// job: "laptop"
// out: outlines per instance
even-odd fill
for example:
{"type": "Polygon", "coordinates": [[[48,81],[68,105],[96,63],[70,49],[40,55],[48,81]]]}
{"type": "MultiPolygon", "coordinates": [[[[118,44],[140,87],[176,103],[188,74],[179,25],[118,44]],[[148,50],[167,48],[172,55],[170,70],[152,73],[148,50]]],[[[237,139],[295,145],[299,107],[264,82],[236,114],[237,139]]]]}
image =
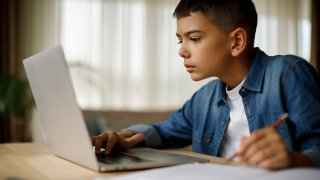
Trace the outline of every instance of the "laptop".
{"type": "Polygon", "coordinates": [[[204,159],[175,154],[159,150],[148,148],[133,148],[126,151],[116,153],[109,156],[98,156],[93,149],[89,134],[81,111],[77,103],[72,83],[63,51],[61,45],[45,50],[28,58],[23,61],[24,66],[36,104],[47,138],[48,143],[51,147],[55,155],[91,169],[102,172],[105,171],[114,171],[153,168],[187,163],[202,162],[208,162],[208,160],[204,159]]]}

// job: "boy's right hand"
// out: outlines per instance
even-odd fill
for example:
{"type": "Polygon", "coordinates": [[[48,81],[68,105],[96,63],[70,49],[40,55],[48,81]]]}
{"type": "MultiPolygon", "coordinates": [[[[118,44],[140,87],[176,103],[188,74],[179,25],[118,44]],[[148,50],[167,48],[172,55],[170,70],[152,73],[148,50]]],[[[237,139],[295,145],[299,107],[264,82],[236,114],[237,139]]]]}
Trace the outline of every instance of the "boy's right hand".
{"type": "Polygon", "coordinates": [[[91,137],[92,145],[96,147],[95,148],[96,153],[100,154],[101,152],[101,148],[105,148],[105,154],[110,154],[111,150],[114,148],[121,150],[125,150],[130,148],[140,142],[144,139],[144,135],[142,134],[138,134],[132,131],[128,130],[127,131],[119,132],[105,132],[97,136],[95,136],[91,137]]]}

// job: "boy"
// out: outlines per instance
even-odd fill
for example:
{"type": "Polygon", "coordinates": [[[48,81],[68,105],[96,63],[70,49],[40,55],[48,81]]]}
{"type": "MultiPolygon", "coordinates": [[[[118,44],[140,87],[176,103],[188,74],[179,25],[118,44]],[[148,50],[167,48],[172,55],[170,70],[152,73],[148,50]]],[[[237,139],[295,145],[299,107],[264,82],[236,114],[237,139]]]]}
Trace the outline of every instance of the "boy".
{"type": "Polygon", "coordinates": [[[106,153],[110,153],[112,148],[125,149],[138,145],[156,148],[181,147],[192,144],[193,151],[200,153],[227,158],[236,152],[239,161],[245,164],[270,169],[277,169],[301,166],[320,166],[320,87],[319,80],[315,71],[306,61],[293,55],[279,56],[268,56],[258,48],[254,48],[254,40],[257,23],[257,15],[254,5],[251,0],[181,0],[175,10],[174,15],[177,19],[177,36],[181,45],[179,54],[184,60],[184,65],[194,81],[198,81],[212,76],[220,78],[210,82],[197,91],[183,106],[164,122],[152,125],[137,125],[120,132],[107,132],[91,138],[99,153],[102,146],[106,148],[106,153]],[[286,111],[289,115],[286,121],[274,128],[268,127],[286,111]]]}

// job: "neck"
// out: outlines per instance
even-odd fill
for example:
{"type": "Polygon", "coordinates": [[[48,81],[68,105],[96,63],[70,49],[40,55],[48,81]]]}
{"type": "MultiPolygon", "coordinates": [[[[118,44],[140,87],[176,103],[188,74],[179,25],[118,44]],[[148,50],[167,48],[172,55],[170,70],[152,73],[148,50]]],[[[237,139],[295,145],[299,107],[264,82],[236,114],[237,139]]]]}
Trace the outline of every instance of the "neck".
{"type": "Polygon", "coordinates": [[[247,75],[250,69],[251,65],[253,61],[254,55],[254,49],[252,49],[252,51],[247,53],[246,55],[240,56],[234,59],[231,64],[229,69],[225,71],[224,76],[220,77],[219,78],[224,82],[225,82],[229,89],[232,89],[239,85],[247,75]]]}

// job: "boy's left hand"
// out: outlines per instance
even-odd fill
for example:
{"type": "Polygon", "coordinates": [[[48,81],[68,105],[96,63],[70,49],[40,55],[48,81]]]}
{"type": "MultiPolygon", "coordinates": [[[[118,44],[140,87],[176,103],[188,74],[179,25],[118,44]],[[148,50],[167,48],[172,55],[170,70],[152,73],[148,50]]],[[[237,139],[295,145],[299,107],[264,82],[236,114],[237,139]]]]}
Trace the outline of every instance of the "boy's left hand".
{"type": "Polygon", "coordinates": [[[238,153],[239,154],[240,162],[250,165],[270,169],[279,169],[289,167],[290,163],[290,156],[285,144],[279,135],[274,128],[269,127],[264,129],[258,130],[252,133],[250,137],[244,137],[241,139],[240,146],[238,153]]]}

